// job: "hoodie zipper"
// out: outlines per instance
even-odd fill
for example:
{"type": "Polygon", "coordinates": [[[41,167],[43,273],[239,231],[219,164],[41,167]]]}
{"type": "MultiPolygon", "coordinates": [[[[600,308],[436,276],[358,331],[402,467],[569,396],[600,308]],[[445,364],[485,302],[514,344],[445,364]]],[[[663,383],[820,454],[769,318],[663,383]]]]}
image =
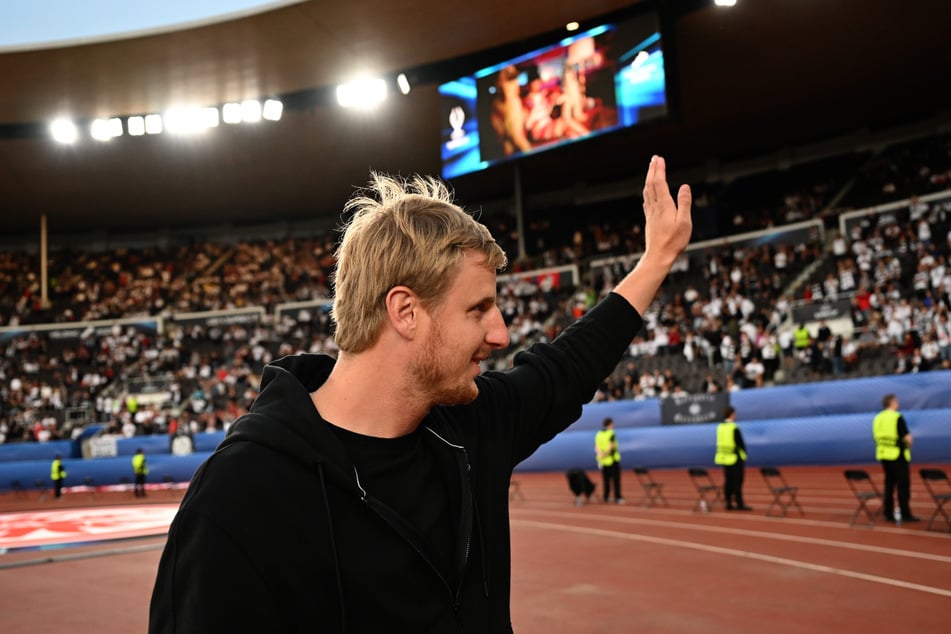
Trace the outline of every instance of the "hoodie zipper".
{"type": "Polygon", "coordinates": [[[354,466],[354,472],[357,486],[361,493],[361,500],[374,512],[379,516],[404,539],[433,571],[447,590],[454,612],[458,614],[459,604],[457,597],[458,593],[454,593],[451,585],[439,569],[435,566],[418,541],[416,535],[416,529],[409,524],[400,514],[383,502],[369,495],[360,482],[358,470],[354,466]]]}
{"type": "Polygon", "coordinates": [[[464,466],[464,473],[460,474],[463,499],[461,501],[460,512],[461,516],[460,533],[461,548],[457,552],[461,553],[456,563],[457,580],[458,584],[454,596],[454,611],[459,612],[461,601],[461,595],[465,573],[471,551],[474,510],[474,502],[472,498],[471,473],[471,465],[468,459],[468,454],[465,447],[451,442],[428,426],[424,428],[446,445],[460,452],[462,462],[464,466]]]}

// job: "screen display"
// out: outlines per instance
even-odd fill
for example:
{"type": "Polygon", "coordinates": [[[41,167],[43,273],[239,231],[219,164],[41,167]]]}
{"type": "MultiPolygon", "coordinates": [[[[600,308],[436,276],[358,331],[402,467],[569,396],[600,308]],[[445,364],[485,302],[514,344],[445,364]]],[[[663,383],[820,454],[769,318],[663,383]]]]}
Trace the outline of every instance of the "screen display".
{"type": "Polygon", "coordinates": [[[664,58],[657,20],[652,14],[606,24],[580,32],[551,45],[481,70],[471,75],[443,84],[439,88],[442,116],[442,176],[448,178],[484,169],[496,163],[637,124],[666,115],[668,111],[664,58]]]}

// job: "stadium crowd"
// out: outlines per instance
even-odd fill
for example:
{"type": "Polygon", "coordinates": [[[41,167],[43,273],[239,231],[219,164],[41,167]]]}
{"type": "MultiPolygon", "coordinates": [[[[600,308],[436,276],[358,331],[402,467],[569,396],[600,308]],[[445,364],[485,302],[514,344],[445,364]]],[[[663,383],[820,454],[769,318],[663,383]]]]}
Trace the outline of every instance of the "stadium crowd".
{"type": "MultiPolygon", "coordinates": [[[[49,263],[49,306],[41,301],[36,256],[25,252],[0,253],[0,325],[9,327],[0,337],[0,442],[35,441],[74,437],[90,422],[105,423],[109,434],[128,435],[223,429],[248,408],[256,395],[261,369],[273,358],[302,351],[335,352],[327,306],[335,236],[330,232],[315,237],[226,244],[207,242],[101,252],[53,251],[49,263]],[[264,310],[239,317],[175,319],[183,314],[251,308],[264,310]],[[140,322],[104,327],[69,327],[83,321],[140,318],[140,322]],[[274,308],[293,302],[306,304],[277,312],[274,308]],[[58,324],[62,329],[38,329],[35,324],[58,324]]],[[[792,234],[761,245],[729,236],[754,227],[781,227],[791,221],[829,216],[827,204],[842,178],[824,178],[807,187],[798,173],[795,185],[777,198],[782,205],[739,208],[718,229],[722,243],[683,255],[645,317],[645,332],[631,343],[630,354],[598,389],[595,400],[640,399],[859,375],[914,372],[951,367],[951,197],[924,204],[915,194],[893,211],[862,216],[824,242],[818,233],[792,234]],[[846,315],[831,324],[819,318],[811,329],[793,318],[798,305],[847,301],[846,315]]],[[[586,227],[572,226],[555,214],[529,224],[530,255],[519,259],[510,218],[485,219],[511,258],[510,270],[524,272],[573,263],[583,273],[580,284],[517,278],[500,282],[498,302],[510,332],[511,346],[486,362],[486,368],[506,368],[515,352],[539,340],[553,338],[611,290],[625,259],[642,249],[639,221],[626,209],[589,215],[586,227]]],[[[941,139],[946,154],[929,168],[912,159],[913,183],[939,190],[946,188],[948,138],[941,139]]],[[[886,172],[883,185],[864,182],[864,188],[889,193],[898,169],[886,172]]],[[[898,151],[875,159],[865,181],[880,173],[898,151]]],[[[718,208],[716,191],[699,194],[699,207],[718,208]]],[[[922,145],[933,158],[935,140],[922,145]]],[[[768,174],[765,188],[775,187],[775,175],[768,174]]]]}

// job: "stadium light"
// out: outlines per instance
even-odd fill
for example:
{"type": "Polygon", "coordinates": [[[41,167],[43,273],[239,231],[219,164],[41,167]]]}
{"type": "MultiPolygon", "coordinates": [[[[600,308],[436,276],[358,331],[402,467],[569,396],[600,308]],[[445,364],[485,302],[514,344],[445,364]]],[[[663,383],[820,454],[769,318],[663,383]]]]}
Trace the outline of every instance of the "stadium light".
{"type": "Polygon", "coordinates": [[[410,83],[405,73],[400,73],[397,77],[397,84],[400,91],[403,95],[407,95],[410,93],[411,89],[410,83]]]}
{"type": "Polygon", "coordinates": [[[204,129],[218,127],[220,120],[219,112],[217,107],[206,107],[200,109],[200,121],[204,129]]]}
{"type": "Polygon", "coordinates": [[[264,104],[262,115],[264,119],[272,121],[278,121],[281,119],[283,110],[283,104],[281,101],[274,99],[267,99],[264,104]]]}
{"type": "Polygon", "coordinates": [[[222,120],[228,124],[237,124],[241,122],[241,103],[225,103],[222,108],[222,120]]]}
{"type": "Polygon", "coordinates": [[[132,136],[143,136],[146,132],[145,118],[141,116],[132,116],[127,119],[126,127],[129,135],[132,136]]]}
{"type": "Polygon", "coordinates": [[[164,128],[162,116],[158,114],[149,114],[145,116],[145,129],[146,133],[151,135],[163,133],[164,128]]]}
{"type": "Polygon", "coordinates": [[[261,103],[256,100],[246,100],[241,103],[241,117],[242,121],[252,123],[260,121],[262,113],[261,103]]]}
{"type": "Polygon", "coordinates": [[[737,0],[714,0],[714,5],[721,7],[731,7],[736,6],[737,0]]]}
{"type": "Polygon", "coordinates": [[[50,133],[54,140],[60,143],[67,144],[73,144],[78,138],[78,130],[76,126],[73,122],[66,119],[55,119],[50,125],[50,133]]]}
{"type": "Polygon", "coordinates": [[[121,120],[118,118],[111,118],[109,119],[94,119],[90,126],[90,136],[97,141],[108,141],[123,134],[121,120]]]}
{"type": "Polygon", "coordinates": [[[337,86],[336,93],[338,103],[345,108],[372,109],[385,100],[387,94],[386,83],[382,78],[373,78],[371,79],[359,79],[337,86]]]}

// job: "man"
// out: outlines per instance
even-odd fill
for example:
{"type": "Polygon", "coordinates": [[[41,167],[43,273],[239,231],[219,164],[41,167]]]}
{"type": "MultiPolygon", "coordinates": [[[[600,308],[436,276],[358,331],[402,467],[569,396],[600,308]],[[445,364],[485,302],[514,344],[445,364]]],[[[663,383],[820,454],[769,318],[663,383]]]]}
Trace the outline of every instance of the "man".
{"type": "Polygon", "coordinates": [[[690,235],[691,190],[682,185],[675,203],[668,189],[664,159],[652,157],[644,190],[646,253],[610,295],[551,343],[536,345],[517,355],[510,371],[480,373],[480,363],[508,343],[508,332],[496,302],[496,273],[507,259],[486,228],[454,204],[442,183],[417,177],[407,185],[375,174],[372,197],[362,196],[347,203],[353,213],[338,248],[333,311],[339,357],[305,354],[280,359],[264,370],[260,393],[250,411],[233,424],[226,439],[195,474],[172,526],[159,568],[150,610],[150,632],[511,632],[508,490],[513,467],[577,418],[604,378],[612,371],[642,324],[641,318],[690,235]]]}
{"type": "Polygon", "coordinates": [[[727,510],[752,511],[751,507],[745,505],[742,491],[747,455],[744,440],[739,428],[736,424],[736,412],[734,407],[726,405],[723,415],[724,420],[717,426],[716,435],[716,450],[714,462],[723,466],[725,479],[724,488],[725,506],[727,510]]]}
{"type": "Polygon", "coordinates": [[[62,491],[67,474],[60,454],[56,454],[51,464],[51,480],[53,481],[54,491],[54,497],[59,499],[62,495],[62,491]]]}
{"type": "Polygon", "coordinates": [[[876,459],[881,462],[885,476],[885,486],[883,504],[884,520],[893,522],[897,519],[894,513],[894,499],[896,487],[900,512],[901,522],[914,522],[921,521],[910,511],[910,471],[909,467],[913,438],[909,431],[905,420],[899,412],[899,401],[895,394],[886,394],[882,400],[883,409],[873,420],[873,434],[876,445],[876,459]]]}
{"type": "Polygon", "coordinates": [[[134,493],[135,497],[146,497],[145,483],[148,471],[145,454],[143,448],[138,448],[132,459],[132,464],[134,475],[134,493]]]}
{"type": "Polygon", "coordinates": [[[601,430],[596,433],[595,442],[595,448],[598,464],[602,472],[603,484],[603,499],[605,503],[609,502],[610,492],[613,485],[614,499],[615,503],[623,504],[624,500],[621,494],[621,469],[620,462],[621,458],[613,426],[613,419],[609,417],[604,419],[601,430]]]}

